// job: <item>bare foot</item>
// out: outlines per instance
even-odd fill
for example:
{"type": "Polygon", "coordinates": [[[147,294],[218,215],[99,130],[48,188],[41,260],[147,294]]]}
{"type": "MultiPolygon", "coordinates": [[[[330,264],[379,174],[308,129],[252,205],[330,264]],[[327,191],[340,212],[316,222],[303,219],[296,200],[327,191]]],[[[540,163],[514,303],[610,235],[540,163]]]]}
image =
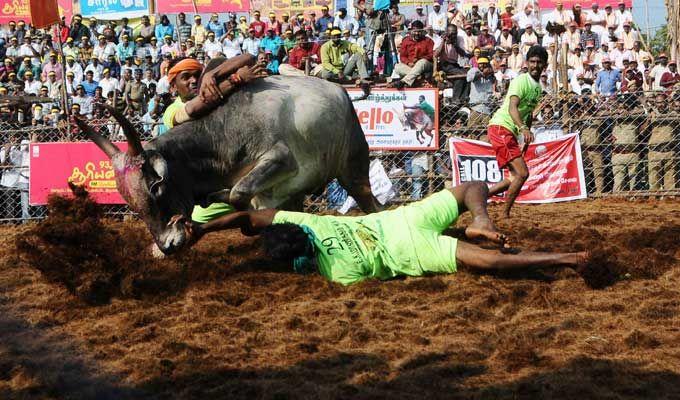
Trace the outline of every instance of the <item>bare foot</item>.
{"type": "Polygon", "coordinates": [[[466,237],[470,239],[486,239],[501,245],[501,247],[509,248],[510,244],[507,236],[499,231],[489,219],[475,219],[465,230],[466,237]]]}

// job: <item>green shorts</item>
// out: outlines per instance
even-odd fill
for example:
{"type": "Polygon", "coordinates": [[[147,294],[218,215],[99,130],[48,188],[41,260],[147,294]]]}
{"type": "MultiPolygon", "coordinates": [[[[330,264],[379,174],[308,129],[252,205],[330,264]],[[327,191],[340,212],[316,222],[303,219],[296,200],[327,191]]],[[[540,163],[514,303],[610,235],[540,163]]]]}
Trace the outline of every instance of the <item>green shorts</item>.
{"type": "Polygon", "coordinates": [[[195,206],[192,213],[191,219],[198,223],[206,223],[214,219],[224,215],[229,214],[235,211],[235,208],[229,204],[223,203],[212,203],[206,208],[195,206]]]}
{"type": "MultiPolygon", "coordinates": [[[[458,219],[458,202],[450,190],[444,189],[420,201],[389,211],[381,220],[383,227],[393,227],[393,231],[386,232],[387,247],[396,253],[411,254],[415,253],[415,260],[411,260],[410,266],[405,265],[397,266],[397,273],[407,275],[419,275],[441,273],[455,273],[457,269],[456,260],[457,239],[440,234],[458,219]],[[413,251],[405,251],[407,247],[413,251]]],[[[394,270],[396,266],[389,266],[394,270]]]]}

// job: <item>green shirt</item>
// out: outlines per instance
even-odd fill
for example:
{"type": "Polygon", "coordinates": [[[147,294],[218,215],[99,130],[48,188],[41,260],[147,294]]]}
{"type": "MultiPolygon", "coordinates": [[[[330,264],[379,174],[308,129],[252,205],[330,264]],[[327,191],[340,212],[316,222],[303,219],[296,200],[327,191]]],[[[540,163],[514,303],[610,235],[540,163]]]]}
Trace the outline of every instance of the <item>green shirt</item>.
{"type": "MultiPolygon", "coordinates": [[[[418,264],[413,246],[391,246],[384,234],[383,227],[386,223],[377,218],[365,217],[349,217],[321,216],[296,212],[278,211],[274,218],[273,223],[290,223],[308,226],[315,234],[316,256],[320,274],[332,281],[347,285],[369,278],[388,279],[401,274],[389,267],[391,265],[406,264],[405,268],[418,264]]],[[[402,232],[408,240],[408,230],[403,230],[402,232]]],[[[413,275],[423,274],[414,268],[413,275]]]]}
{"type": "Polygon", "coordinates": [[[294,39],[284,39],[283,42],[284,43],[284,47],[286,50],[290,50],[295,47],[296,43],[296,39],[292,38],[294,39]]]}
{"type": "Polygon", "coordinates": [[[174,102],[167,107],[163,115],[163,122],[165,126],[169,131],[174,125],[174,117],[178,110],[186,104],[180,99],[179,95],[174,102]]]}
{"type": "Polygon", "coordinates": [[[509,112],[510,100],[513,95],[519,97],[519,111],[522,121],[528,125],[532,117],[533,110],[537,105],[541,97],[542,91],[540,84],[536,81],[527,73],[523,73],[515,78],[510,82],[509,89],[502,105],[496,112],[491,119],[489,125],[499,125],[505,127],[516,135],[519,133],[519,127],[515,125],[509,112]]]}
{"type": "Polygon", "coordinates": [[[364,50],[355,44],[344,40],[337,46],[333,45],[333,42],[330,40],[321,47],[320,52],[322,64],[322,67],[326,70],[336,74],[340,72],[344,67],[343,59],[342,55],[346,53],[353,54],[364,54],[364,50]]]}
{"type": "Polygon", "coordinates": [[[435,111],[433,107],[428,103],[424,101],[420,103],[419,104],[419,108],[427,115],[428,115],[433,122],[435,121],[434,117],[435,111]]]}

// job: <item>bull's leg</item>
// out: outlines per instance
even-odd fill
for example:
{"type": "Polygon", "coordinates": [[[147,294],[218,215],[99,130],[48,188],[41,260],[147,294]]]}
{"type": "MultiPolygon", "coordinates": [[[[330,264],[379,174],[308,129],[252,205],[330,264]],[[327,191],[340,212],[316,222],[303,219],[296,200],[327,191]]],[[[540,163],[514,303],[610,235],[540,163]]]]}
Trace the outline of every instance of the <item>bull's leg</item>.
{"type": "Polygon", "coordinates": [[[382,207],[373,194],[371,189],[369,177],[369,167],[370,163],[369,156],[368,147],[361,131],[363,146],[358,143],[354,145],[346,167],[338,178],[341,185],[355,200],[364,213],[370,213],[380,211],[382,207]]]}
{"type": "Polygon", "coordinates": [[[254,168],[247,174],[240,179],[231,189],[229,196],[229,203],[238,209],[243,210],[248,208],[253,197],[259,193],[271,188],[278,183],[296,174],[298,167],[296,160],[288,147],[284,144],[279,142],[259,158],[254,168]]]}

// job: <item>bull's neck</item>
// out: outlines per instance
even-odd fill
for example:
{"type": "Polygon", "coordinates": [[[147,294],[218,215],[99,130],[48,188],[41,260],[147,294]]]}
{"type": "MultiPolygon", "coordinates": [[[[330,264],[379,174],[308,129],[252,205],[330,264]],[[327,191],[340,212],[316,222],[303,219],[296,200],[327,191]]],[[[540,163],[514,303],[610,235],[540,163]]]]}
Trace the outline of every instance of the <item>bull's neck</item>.
{"type": "Polygon", "coordinates": [[[238,138],[234,138],[225,144],[224,131],[214,126],[211,130],[199,120],[185,123],[174,128],[166,134],[159,137],[149,142],[147,148],[152,148],[162,154],[169,166],[170,171],[179,171],[192,181],[194,194],[199,197],[206,194],[226,189],[229,183],[229,173],[233,168],[234,158],[230,155],[230,150],[239,147],[238,138]]]}

